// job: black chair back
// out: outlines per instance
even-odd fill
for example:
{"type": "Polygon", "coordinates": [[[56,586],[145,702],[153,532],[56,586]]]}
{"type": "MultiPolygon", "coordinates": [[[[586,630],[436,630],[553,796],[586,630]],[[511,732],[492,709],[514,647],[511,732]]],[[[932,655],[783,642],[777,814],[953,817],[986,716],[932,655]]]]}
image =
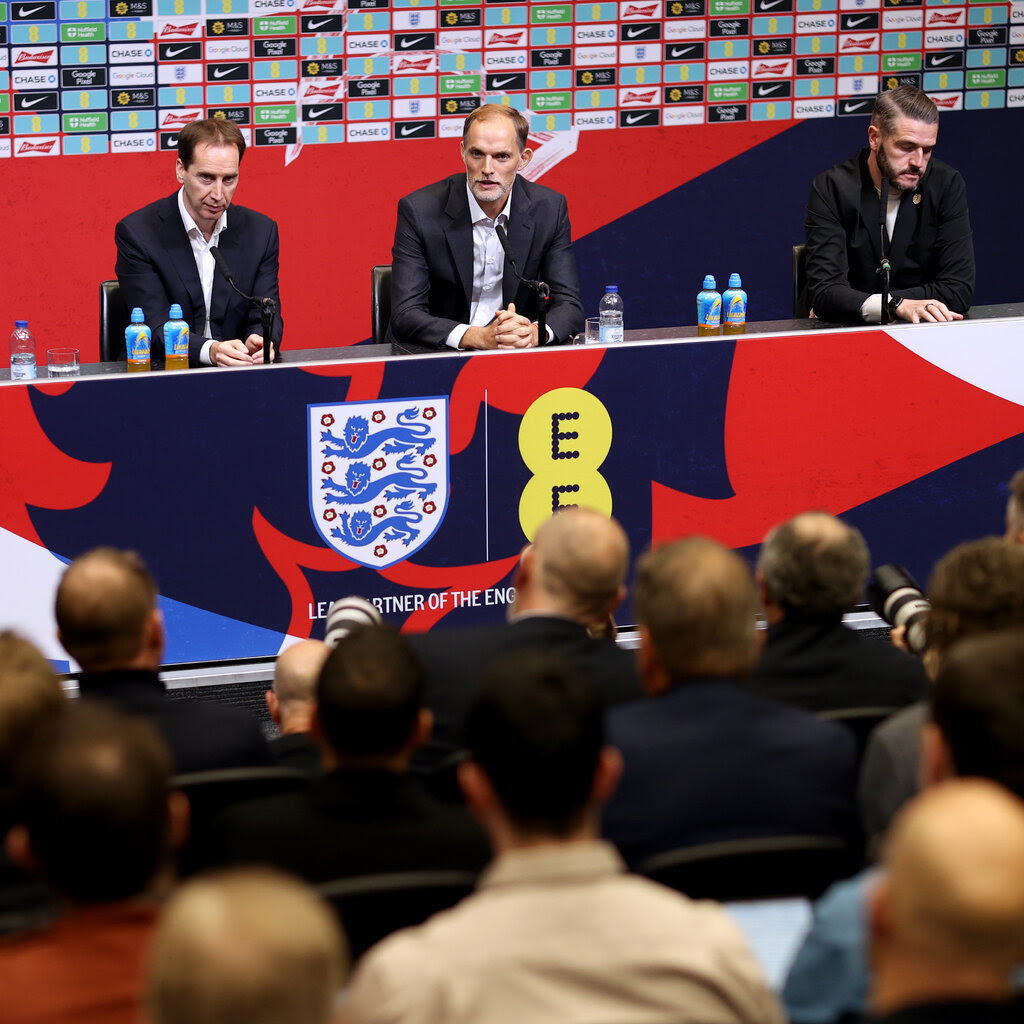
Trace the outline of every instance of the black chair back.
{"type": "Polygon", "coordinates": [[[860,859],[842,839],[825,836],[774,836],[709,843],[673,850],[651,857],[639,866],[637,872],[696,899],[704,898],[722,901],[755,900],[789,897],[818,898],[829,885],[856,872],[860,866],[860,859]]]}
{"type": "Polygon", "coordinates": [[[334,909],[349,940],[353,960],[393,931],[421,924],[434,914],[451,907],[474,890],[477,876],[471,872],[435,870],[429,871],[399,872],[352,877],[323,883],[316,886],[319,893],[334,909]]]}
{"type": "Polygon", "coordinates": [[[371,269],[371,310],[372,340],[374,344],[381,344],[385,342],[391,311],[391,279],[392,269],[391,265],[377,265],[371,269]]]}
{"type": "Polygon", "coordinates": [[[811,312],[807,288],[806,260],[805,245],[799,244],[792,247],[793,301],[794,319],[804,319],[809,317],[811,312]]]}
{"type": "Polygon", "coordinates": [[[120,292],[118,280],[108,280],[100,283],[99,357],[101,362],[118,362],[125,343],[125,329],[130,323],[130,313],[120,292]]]}

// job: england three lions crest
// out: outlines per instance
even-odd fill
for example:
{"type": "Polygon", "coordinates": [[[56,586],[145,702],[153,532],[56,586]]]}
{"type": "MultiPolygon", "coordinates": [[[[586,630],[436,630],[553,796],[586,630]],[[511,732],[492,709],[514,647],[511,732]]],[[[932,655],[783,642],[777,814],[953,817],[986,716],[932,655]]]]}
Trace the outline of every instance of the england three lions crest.
{"type": "Polygon", "coordinates": [[[309,405],[310,510],[321,536],[342,555],[361,565],[381,570],[407,558],[429,541],[444,519],[448,498],[448,396],[411,399],[309,405]]]}

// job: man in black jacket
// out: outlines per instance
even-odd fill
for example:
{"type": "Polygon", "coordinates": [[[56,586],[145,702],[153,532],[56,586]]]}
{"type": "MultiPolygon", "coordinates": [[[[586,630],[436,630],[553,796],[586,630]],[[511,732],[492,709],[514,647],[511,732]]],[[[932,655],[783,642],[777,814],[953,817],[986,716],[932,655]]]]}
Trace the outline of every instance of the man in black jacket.
{"type": "Polygon", "coordinates": [[[892,266],[888,319],[915,323],[960,320],[971,305],[975,279],[974,256],[964,181],[956,170],[931,156],[938,137],[938,109],[930,98],[915,87],[901,86],[877,96],[868,133],[869,146],[853,158],[818,175],[811,186],[805,223],[808,297],[814,313],[822,319],[849,324],[878,323],[881,319],[881,280],[877,272],[884,256],[892,266]],[[884,253],[880,237],[885,230],[884,253]]]}

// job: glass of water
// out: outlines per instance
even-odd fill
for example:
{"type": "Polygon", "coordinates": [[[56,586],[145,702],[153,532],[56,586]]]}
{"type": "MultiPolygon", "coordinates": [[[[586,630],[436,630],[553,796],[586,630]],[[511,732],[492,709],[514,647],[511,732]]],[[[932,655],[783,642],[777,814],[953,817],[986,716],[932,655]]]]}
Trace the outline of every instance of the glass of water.
{"type": "Polygon", "coordinates": [[[79,355],[79,350],[75,348],[52,348],[47,350],[48,377],[53,378],[65,378],[78,376],[80,372],[79,355]]]}

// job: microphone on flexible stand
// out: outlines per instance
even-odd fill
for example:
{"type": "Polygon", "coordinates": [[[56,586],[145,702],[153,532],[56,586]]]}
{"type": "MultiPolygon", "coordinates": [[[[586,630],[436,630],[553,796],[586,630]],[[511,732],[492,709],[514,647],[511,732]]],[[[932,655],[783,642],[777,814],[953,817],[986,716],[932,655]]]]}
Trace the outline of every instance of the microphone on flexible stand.
{"type": "Polygon", "coordinates": [[[510,248],[504,228],[496,222],[494,229],[506,258],[509,262],[516,277],[523,283],[530,287],[537,295],[539,299],[539,313],[537,321],[538,329],[538,344],[547,344],[546,317],[547,306],[550,300],[550,287],[542,281],[527,279],[521,276],[517,268],[515,259],[510,248]]]}
{"type": "Polygon", "coordinates": [[[881,324],[886,325],[890,322],[889,303],[889,296],[891,268],[887,253],[887,233],[886,222],[890,183],[887,177],[881,179],[879,220],[881,262],[878,272],[881,278],[881,324]]]}
{"type": "Polygon", "coordinates": [[[250,296],[237,287],[232,274],[225,259],[220,252],[218,247],[214,246],[208,249],[221,273],[231,288],[240,296],[260,308],[261,320],[264,342],[264,364],[269,366],[269,348],[272,344],[272,329],[277,310],[277,302],[273,298],[250,296]]]}

